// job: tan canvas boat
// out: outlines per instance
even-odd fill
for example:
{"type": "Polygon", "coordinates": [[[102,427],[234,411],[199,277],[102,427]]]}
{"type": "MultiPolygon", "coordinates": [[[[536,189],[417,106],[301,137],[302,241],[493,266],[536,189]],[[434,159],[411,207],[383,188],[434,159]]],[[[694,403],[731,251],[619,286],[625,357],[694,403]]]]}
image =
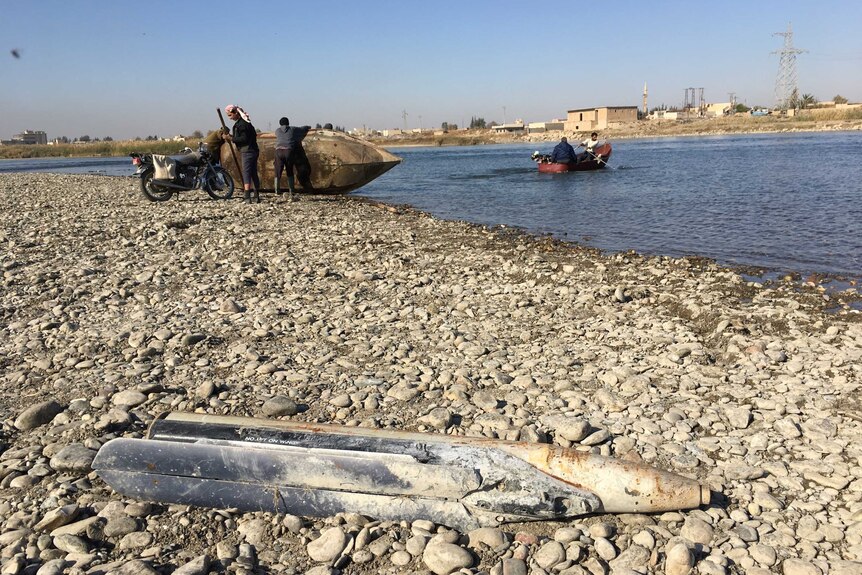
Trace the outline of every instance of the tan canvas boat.
{"type": "MultiPolygon", "coordinates": [[[[314,187],[314,193],[329,194],[339,194],[353,191],[377,178],[401,162],[400,158],[382,148],[370,143],[343,133],[330,130],[311,130],[304,140],[303,145],[311,166],[311,182],[314,187]]],[[[260,133],[257,140],[260,151],[258,166],[262,189],[272,189],[274,179],[275,137],[274,133],[260,133]]],[[[221,150],[221,162],[234,178],[238,189],[241,189],[239,172],[230,151],[230,146],[224,145],[221,150]]],[[[296,185],[297,191],[304,192],[301,185],[297,180],[296,185]]],[[[282,188],[287,189],[286,180],[282,175],[282,188]]]]}

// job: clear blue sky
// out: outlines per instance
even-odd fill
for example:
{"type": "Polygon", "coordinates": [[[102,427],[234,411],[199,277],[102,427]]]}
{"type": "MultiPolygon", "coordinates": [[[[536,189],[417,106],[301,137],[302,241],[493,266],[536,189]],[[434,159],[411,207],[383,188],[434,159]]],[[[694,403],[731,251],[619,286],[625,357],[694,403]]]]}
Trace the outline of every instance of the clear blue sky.
{"type": "Polygon", "coordinates": [[[219,125],[215,109],[234,102],[246,108],[257,129],[272,130],[284,114],[295,124],[333,123],[349,129],[364,126],[378,129],[403,127],[402,110],[406,110],[408,127],[439,127],[443,121],[461,124],[478,115],[489,121],[542,121],[564,116],[567,109],[607,105],[641,105],[643,85],[648,83],[650,105],[682,105],[685,87],[703,88],[706,102],[726,102],[730,92],[747,105],[772,105],[775,83],[783,37],[774,35],[792,22],[795,46],[809,52],[797,56],[798,90],[827,101],[837,94],[862,102],[862,2],[855,0],[821,3],[791,0],[700,2],[683,1],[537,2],[500,0],[366,1],[319,0],[298,2],[2,0],[0,16],[0,138],[6,139],[24,129],[45,130],[49,137],[110,136],[116,139],[206,131],[219,125]]]}

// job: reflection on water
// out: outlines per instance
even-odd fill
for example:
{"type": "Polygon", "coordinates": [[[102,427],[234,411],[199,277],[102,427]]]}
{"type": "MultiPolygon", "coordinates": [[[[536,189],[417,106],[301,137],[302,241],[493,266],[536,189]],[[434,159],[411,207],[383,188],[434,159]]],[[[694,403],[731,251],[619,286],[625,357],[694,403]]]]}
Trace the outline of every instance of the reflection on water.
{"type": "Polygon", "coordinates": [[[697,254],[725,263],[755,266],[779,271],[816,272],[862,278],[862,235],[857,232],[862,216],[862,133],[846,132],[675,138],[615,142],[609,165],[615,169],[557,174],[539,174],[529,156],[534,150],[549,151],[553,143],[453,148],[414,148],[395,151],[405,160],[401,165],[356,193],[399,204],[408,203],[443,218],[461,219],[489,225],[506,224],[612,251],[635,250],[642,253],[676,256],[697,254]]]}

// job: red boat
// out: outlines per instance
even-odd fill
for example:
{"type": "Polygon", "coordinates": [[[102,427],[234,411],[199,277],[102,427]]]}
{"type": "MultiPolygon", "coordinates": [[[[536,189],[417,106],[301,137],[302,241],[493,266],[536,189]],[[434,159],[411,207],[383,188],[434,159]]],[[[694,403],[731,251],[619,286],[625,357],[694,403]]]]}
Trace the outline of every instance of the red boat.
{"type": "Polygon", "coordinates": [[[561,173],[566,172],[595,170],[605,168],[612,152],[612,148],[609,142],[595,148],[592,157],[577,163],[556,163],[550,162],[550,156],[546,155],[542,156],[533,156],[538,165],[538,171],[542,173],[561,173]]]}

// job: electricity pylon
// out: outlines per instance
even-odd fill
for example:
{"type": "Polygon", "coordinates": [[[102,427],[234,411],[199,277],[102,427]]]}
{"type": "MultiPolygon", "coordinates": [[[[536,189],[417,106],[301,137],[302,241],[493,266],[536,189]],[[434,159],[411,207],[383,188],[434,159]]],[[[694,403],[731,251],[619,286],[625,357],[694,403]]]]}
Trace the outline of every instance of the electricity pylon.
{"type": "Polygon", "coordinates": [[[806,52],[793,46],[793,36],[791,24],[788,23],[787,32],[772,34],[784,37],[784,45],[782,49],[771,53],[780,55],[779,69],[775,87],[775,99],[777,108],[785,111],[789,108],[798,106],[798,93],[796,67],[796,55],[806,52]]]}

